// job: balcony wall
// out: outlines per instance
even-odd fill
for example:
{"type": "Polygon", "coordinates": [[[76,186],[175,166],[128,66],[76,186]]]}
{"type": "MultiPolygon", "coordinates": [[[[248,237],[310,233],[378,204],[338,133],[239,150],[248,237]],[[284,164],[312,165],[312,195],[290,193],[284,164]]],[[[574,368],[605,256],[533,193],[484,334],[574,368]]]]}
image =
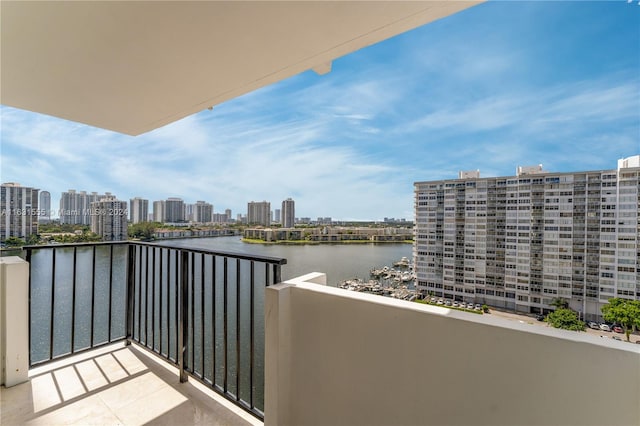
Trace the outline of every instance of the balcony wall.
{"type": "Polygon", "coordinates": [[[313,274],[266,289],[266,337],[265,424],[289,425],[460,424],[489,425],[509,424],[622,425],[640,424],[640,346],[624,342],[501,319],[342,290],[315,284],[324,282],[323,274],[313,274]]]}

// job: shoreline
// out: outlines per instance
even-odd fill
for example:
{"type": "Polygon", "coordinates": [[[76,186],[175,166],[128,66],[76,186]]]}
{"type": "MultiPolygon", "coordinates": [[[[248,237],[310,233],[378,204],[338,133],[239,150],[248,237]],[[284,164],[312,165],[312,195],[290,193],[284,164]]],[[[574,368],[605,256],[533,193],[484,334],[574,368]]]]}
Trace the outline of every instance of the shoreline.
{"type": "Polygon", "coordinates": [[[413,240],[395,241],[381,241],[359,240],[328,241],[319,241],[297,240],[289,240],[267,241],[256,239],[251,239],[241,238],[241,242],[249,244],[276,245],[337,245],[360,244],[372,244],[376,245],[379,244],[383,245],[390,244],[413,244],[413,240]]]}

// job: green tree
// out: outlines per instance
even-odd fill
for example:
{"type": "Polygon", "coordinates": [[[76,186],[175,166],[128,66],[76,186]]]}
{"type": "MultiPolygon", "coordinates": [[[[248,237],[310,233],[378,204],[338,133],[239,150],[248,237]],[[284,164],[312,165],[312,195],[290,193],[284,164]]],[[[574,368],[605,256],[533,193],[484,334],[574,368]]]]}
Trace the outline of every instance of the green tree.
{"type": "Polygon", "coordinates": [[[576,312],[566,308],[560,308],[547,315],[545,321],[555,328],[558,328],[576,331],[584,331],[585,327],[585,323],[578,318],[578,314],[576,312]]]}
{"type": "Polygon", "coordinates": [[[138,238],[142,240],[149,240],[153,239],[155,230],[162,225],[157,222],[142,222],[130,225],[128,230],[128,234],[130,238],[138,238]]]}
{"type": "Polygon", "coordinates": [[[6,238],[5,243],[7,247],[20,247],[24,245],[25,245],[25,241],[23,239],[16,237],[10,237],[6,238]]]}
{"type": "Polygon", "coordinates": [[[550,304],[550,306],[552,306],[556,308],[557,309],[567,309],[569,304],[567,300],[563,298],[559,297],[555,297],[550,304]]]}
{"type": "Polygon", "coordinates": [[[630,339],[630,333],[640,326],[640,301],[636,300],[631,300],[620,298],[610,298],[608,304],[604,305],[601,309],[604,319],[608,322],[617,323],[621,325],[625,333],[628,342],[630,339]]]}

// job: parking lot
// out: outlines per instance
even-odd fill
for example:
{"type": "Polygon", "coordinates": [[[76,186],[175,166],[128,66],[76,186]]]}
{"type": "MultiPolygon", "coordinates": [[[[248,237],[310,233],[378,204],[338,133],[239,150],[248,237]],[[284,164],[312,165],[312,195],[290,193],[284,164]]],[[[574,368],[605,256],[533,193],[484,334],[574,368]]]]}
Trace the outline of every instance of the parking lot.
{"type": "MultiPolygon", "coordinates": [[[[490,308],[490,314],[511,320],[522,322],[542,327],[550,327],[550,325],[543,321],[537,321],[534,315],[517,314],[517,313],[503,311],[490,308]]],[[[608,338],[619,337],[621,340],[626,341],[626,337],[624,333],[618,333],[611,331],[605,331],[592,329],[588,327],[586,329],[586,333],[608,338]]],[[[636,333],[630,335],[630,341],[633,343],[640,342],[640,334],[636,333]]]]}

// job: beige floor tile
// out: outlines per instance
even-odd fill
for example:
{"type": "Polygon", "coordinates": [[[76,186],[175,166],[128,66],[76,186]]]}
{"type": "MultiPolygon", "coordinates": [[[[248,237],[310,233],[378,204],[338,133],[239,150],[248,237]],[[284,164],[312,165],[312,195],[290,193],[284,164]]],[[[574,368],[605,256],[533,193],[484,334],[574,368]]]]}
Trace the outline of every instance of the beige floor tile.
{"type": "Polygon", "coordinates": [[[30,420],[25,424],[32,425],[63,425],[76,423],[82,419],[111,417],[112,419],[117,421],[117,419],[107,406],[102,402],[98,396],[94,395],[83,398],[80,398],[74,402],[62,405],[58,408],[46,411],[30,420]]]}
{"type": "Polygon", "coordinates": [[[31,379],[31,383],[33,407],[33,411],[36,413],[38,412],[60,404],[62,400],[61,396],[58,392],[52,373],[46,373],[31,379]]]}
{"type": "Polygon", "coordinates": [[[162,388],[169,388],[170,386],[159,378],[154,374],[150,372],[137,377],[123,381],[112,387],[98,393],[98,395],[104,402],[108,406],[115,412],[121,407],[138,400],[162,388]]]}
{"type": "Polygon", "coordinates": [[[191,424],[193,423],[189,420],[193,418],[193,404],[189,402],[185,396],[171,387],[163,387],[163,388],[147,394],[140,398],[114,410],[118,418],[122,420],[125,425],[141,425],[156,421],[171,412],[178,412],[174,418],[180,421],[180,424],[191,424]]]}
{"type": "Polygon", "coordinates": [[[88,392],[73,366],[69,366],[53,371],[53,376],[57,384],[64,401],[67,401],[84,394],[88,392]]]}
{"type": "Polygon", "coordinates": [[[130,350],[126,349],[122,349],[112,353],[115,358],[124,366],[127,372],[131,375],[144,371],[148,370],[147,366],[137,357],[130,350]]]}
{"type": "Polygon", "coordinates": [[[105,386],[109,384],[106,377],[98,367],[98,365],[93,359],[89,359],[91,360],[84,361],[77,364],[75,366],[79,374],[82,381],[89,391],[95,390],[105,386]]]}
{"type": "Polygon", "coordinates": [[[94,359],[97,364],[107,378],[110,383],[116,382],[120,380],[129,376],[129,373],[119,364],[114,356],[110,353],[103,355],[98,357],[94,359]]]}

